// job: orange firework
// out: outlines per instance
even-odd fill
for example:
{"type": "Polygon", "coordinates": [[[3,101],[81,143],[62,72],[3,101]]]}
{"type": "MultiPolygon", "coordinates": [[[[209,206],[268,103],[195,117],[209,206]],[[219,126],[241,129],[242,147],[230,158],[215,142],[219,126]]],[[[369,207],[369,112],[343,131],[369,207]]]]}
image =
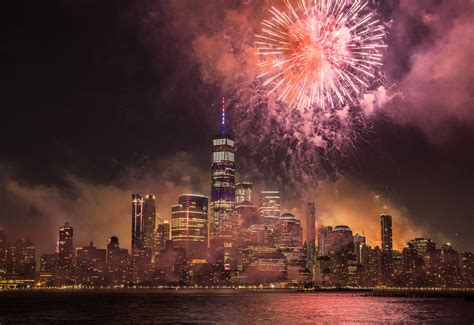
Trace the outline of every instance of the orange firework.
{"type": "Polygon", "coordinates": [[[324,0],[285,0],[286,10],[280,10],[272,6],[270,10],[271,17],[262,21],[261,35],[257,35],[255,43],[261,60],[259,66],[264,70],[258,77],[263,80],[263,85],[270,87],[269,93],[278,93],[278,99],[293,107],[301,109],[310,108],[335,109],[353,101],[361,91],[369,86],[371,80],[375,78],[374,73],[376,67],[382,65],[381,49],[386,46],[383,41],[385,37],[384,27],[368,7],[366,1],[324,0]]]}

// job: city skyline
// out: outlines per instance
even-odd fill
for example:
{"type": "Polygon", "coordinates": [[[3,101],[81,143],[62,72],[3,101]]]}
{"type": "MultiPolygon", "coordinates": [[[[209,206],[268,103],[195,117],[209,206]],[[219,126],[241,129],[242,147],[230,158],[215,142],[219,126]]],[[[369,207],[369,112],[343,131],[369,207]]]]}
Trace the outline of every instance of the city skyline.
{"type": "Polygon", "coordinates": [[[1,62],[0,135],[0,325],[12,323],[190,323],[231,324],[474,323],[474,238],[472,234],[474,215],[474,0],[160,0],[126,1],[63,0],[35,1],[6,0],[1,22],[5,36],[0,43],[1,62]]]}
{"type": "Polygon", "coordinates": [[[60,227],[55,251],[37,255],[34,244],[29,238],[11,239],[0,227],[0,285],[8,287],[117,287],[171,285],[185,286],[196,285],[277,285],[281,287],[371,287],[375,286],[465,288],[471,287],[474,264],[472,251],[458,252],[448,243],[442,243],[440,248],[429,238],[417,237],[405,239],[406,245],[401,249],[393,249],[393,216],[385,213],[380,214],[380,243],[370,246],[364,231],[355,233],[348,224],[328,225],[318,218],[317,201],[307,202],[304,221],[289,212],[282,211],[280,191],[274,190],[261,190],[257,201],[252,180],[235,182],[234,140],[230,134],[225,132],[225,107],[222,106],[221,132],[212,141],[212,153],[209,179],[212,197],[191,193],[181,194],[171,208],[171,221],[156,215],[157,196],[153,194],[132,193],[129,201],[131,208],[130,250],[126,249],[115,234],[109,237],[106,249],[95,246],[92,237],[88,245],[74,244],[74,227],[67,221],[60,227]]]}

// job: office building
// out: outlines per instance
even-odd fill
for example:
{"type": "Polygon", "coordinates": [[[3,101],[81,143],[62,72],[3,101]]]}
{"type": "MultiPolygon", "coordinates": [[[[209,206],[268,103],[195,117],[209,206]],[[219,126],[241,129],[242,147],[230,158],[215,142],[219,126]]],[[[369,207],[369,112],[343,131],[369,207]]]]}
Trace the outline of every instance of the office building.
{"type": "Polygon", "coordinates": [[[26,279],[35,280],[36,270],[35,248],[31,240],[22,238],[15,240],[7,242],[6,263],[6,277],[9,279],[26,279]]]}
{"type": "Polygon", "coordinates": [[[132,194],[132,251],[134,256],[142,255],[150,255],[154,248],[156,215],[155,196],[150,194],[143,196],[139,194],[132,194]]]}
{"type": "Polygon", "coordinates": [[[38,286],[55,286],[55,277],[57,266],[57,258],[58,258],[57,254],[42,254],[40,258],[40,268],[38,276],[38,286]]]}
{"type": "Polygon", "coordinates": [[[118,239],[116,236],[112,236],[109,240],[107,247],[107,254],[106,258],[107,270],[107,284],[114,286],[119,286],[128,281],[128,275],[129,257],[128,250],[120,248],[118,239]]]}
{"type": "Polygon", "coordinates": [[[253,182],[243,181],[236,184],[236,192],[235,201],[236,205],[240,204],[244,202],[248,202],[251,203],[252,201],[252,194],[253,182]]]}
{"type": "Polygon", "coordinates": [[[0,228],[0,280],[4,278],[6,275],[6,267],[7,247],[7,238],[5,233],[3,229],[0,228]]]}
{"type": "Polygon", "coordinates": [[[303,235],[303,231],[300,222],[293,214],[289,213],[284,213],[280,218],[276,225],[275,230],[275,245],[278,247],[299,247],[302,245],[303,235]]]}
{"type": "Polygon", "coordinates": [[[73,235],[73,229],[67,221],[64,226],[59,227],[59,236],[57,254],[57,271],[56,282],[58,286],[65,285],[69,285],[74,284],[74,258],[73,235]]]}
{"type": "Polygon", "coordinates": [[[315,217],[316,219],[315,202],[308,202],[306,209],[306,267],[311,270],[312,270],[314,263],[316,255],[316,246],[315,242],[316,236],[316,232],[315,217]]]}
{"type": "Polygon", "coordinates": [[[206,196],[191,194],[181,194],[178,199],[178,204],[172,207],[171,238],[175,247],[181,247],[185,249],[188,261],[195,260],[201,260],[207,259],[208,233],[208,199],[206,196]]]}
{"type": "Polygon", "coordinates": [[[143,197],[143,247],[145,251],[150,252],[154,250],[155,246],[155,238],[156,216],[156,208],[155,203],[156,199],[155,195],[148,194],[143,197]]]}
{"type": "Polygon", "coordinates": [[[263,223],[270,224],[274,224],[278,222],[280,215],[280,195],[279,191],[262,191],[260,198],[260,205],[259,210],[261,219],[263,223]]]}
{"type": "Polygon", "coordinates": [[[90,241],[90,245],[82,247],[76,249],[76,268],[77,272],[76,279],[76,284],[84,286],[90,286],[97,287],[106,285],[107,272],[106,269],[106,249],[97,249],[90,241]]]}
{"type": "Polygon", "coordinates": [[[156,235],[156,244],[157,250],[163,250],[167,241],[171,240],[171,229],[169,221],[165,220],[163,223],[158,225],[156,235]]]}
{"type": "Polygon", "coordinates": [[[393,260],[392,229],[392,217],[387,214],[383,214],[380,216],[381,232],[381,271],[382,279],[385,283],[389,282],[391,276],[393,272],[393,260]]]}
{"type": "Polygon", "coordinates": [[[241,228],[248,228],[250,225],[259,223],[259,215],[257,207],[252,204],[248,201],[244,201],[236,205],[235,209],[237,213],[238,219],[238,227],[241,228]]]}
{"type": "Polygon", "coordinates": [[[323,226],[319,228],[318,233],[318,256],[328,256],[329,254],[329,234],[330,234],[332,230],[332,226],[323,226]]]}
{"type": "Polygon", "coordinates": [[[212,236],[215,236],[232,216],[235,203],[235,145],[232,136],[226,132],[225,125],[225,104],[223,98],[222,107],[221,128],[220,133],[213,139],[212,154],[213,152],[211,170],[212,175],[211,180],[211,200],[210,204],[211,220],[210,226],[212,236]]]}

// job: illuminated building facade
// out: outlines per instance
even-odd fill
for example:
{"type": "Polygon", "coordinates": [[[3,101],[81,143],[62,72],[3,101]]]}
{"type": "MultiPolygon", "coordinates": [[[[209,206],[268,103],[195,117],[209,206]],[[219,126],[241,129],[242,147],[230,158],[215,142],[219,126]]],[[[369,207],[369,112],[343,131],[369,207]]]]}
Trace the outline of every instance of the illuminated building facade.
{"type": "Polygon", "coordinates": [[[347,247],[352,248],[354,243],[354,239],[352,235],[352,230],[348,226],[344,225],[339,225],[335,227],[329,234],[328,241],[329,239],[329,252],[336,252],[347,247]]]}
{"type": "Polygon", "coordinates": [[[109,240],[107,247],[107,254],[106,258],[107,270],[107,284],[114,286],[120,285],[124,283],[128,280],[128,276],[127,272],[129,259],[128,250],[120,248],[118,239],[116,236],[112,236],[109,240]]]}
{"type": "Polygon", "coordinates": [[[76,249],[76,266],[77,274],[76,283],[80,285],[87,286],[91,286],[95,287],[102,286],[106,284],[106,249],[97,249],[90,241],[90,245],[79,248],[76,249]]]}
{"type": "Polygon", "coordinates": [[[280,213],[280,195],[279,191],[262,191],[260,198],[260,206],[259,210],[261,219],[264,223],[268,223],[273,224],[279,221],[280,213]]]}
{"type": "Polygon", "coordinates": [[[4,278],[6,274],[6,265],[7,247],[7,238],[5,232],[0,227],[0,280],[4,278]]]}
{"type": "Polygon", "coordinates": [[[237,204],[235,208],[238,216],[238,224],[239,228],[247,228],[251,225],[253,224],[257,224],[259,221],[259,214],[256,206],[255,206],[248,201],[245,201],[238,204],[237,204]]]}
{"type": "Polygon", "coordinates": [[[306,217],[306,240],[308,243],[316,241],[315,240],[315,231],[316,233],[315,220],[316,216],[315,203],[313,202],[308,202],[307,204],[306,217]]]}
{"type": "Polygon", "coordinates": [[[234,141],[230,134],[226,133],[225,126],[225,117],[224,100],[222,106],[221,132],[213,140],[211,173],[212,171],[211,184],[211,234],[215,236],[228,220],[231,219],[235,203],[235,146],[234,141]]]}
{"type": "Polygon", "coordinates": [[[155,195],[148,194],[144,196],[143,209],[143,248],[148,252],[152,251],[155,246],[155,237],[156,215],[156,208],[155,203],[156,199],[155,195]]]}
{"type": "Polygon", "coordinates": [[[253,182],[244,181],[236,184],[236,190],[235,201],[236,205],[240,204],[244,202],[252,202],[252,194],[253,182]]]}
{"type": "Polygon", "coordinates": [[[131,240],[132,248],[132,252],[134,253],[143,249],[143,231],[144,233],[143,224],[143,211],[144,199],[138,194],[132,194],[132,236],[131,240]]]}
{"type": "Polygon", "coordinates": [[[179,196],[178,200],[178,204],[172,207],[171,238],[175,247],[181,247],[185,249],[188,261],[197,260],[202,260],[207,259],[208,231],[208,197],[200,195],[190,194],[184,194],[179,196]]]}
{"type": "Polygon", "coordinates": [[[318,233],[318,256],[328,256],[329,254],[329,234],[330,234],[332,230],[332,226],[324,226],[319,228],[318,233]]]}
{"type": "Polygon", "coordinates": [[[293,214],[289,213],[284,213],[280,218],[275,228],[275,243],[277,247],[297,247],[302,245],[303,235],[303,231],[299,221],[293,214]]]}
{"type": "Polygon", "coordinates": [[[167,241],[171,240],[171,230],[169,221],[165,220],[163,223],[158,225],[156,235],[156,241],[157,249],[162,251],[165,247],[167,241]]]}
{"type": "Polygon", "coordinates": [[[57,267],[57,254],[42,254],[40,258],[40,268],[38,276],[39,280],[41,286],[50,286],[54,285],[56,269],[57,267]]]}
{"type": "Polygon", "coordinates": [[[358,234],[357,233],[354,237],[354,249],[356,258],[356,262],[359,264],[363,264],[363,260],[364,254],[363,255],[365,244],[366,246],[366,237],[358,234]]]}
{"type": "Polygon", "coordinates": [[[36,274],[35,248],[32,242],[28,239],[22,239],[7,242],[6,267],[6,274],[8,278],[13,279],[34,279],[36,274]]]}
{"type": "Polygon", "coordinates": [[[73,229],[67,221],[64,226],[59,227],[58,253],[57,276],[56,281],[58,285],[64,285],[73,284],[74,266],[74,258],[73,235],[73,229]]]}
{"type": "Polygon", "coordinates": [[[381,244],[381,272],[382,278],[385,283],[389,282],[389,278],[393,271],[393,259],[392,228],[392,217],[387,214],[382,214],[380,217],[382,246],[381,244]]]}
{"type": "Polygon", "coordinates": [[[311,270],[314,264],[316,253],[315,241],[316,237],[316,229],[315,220],[316,216],[315,203],[313,202],[308,202],[306,209],[306,264],[307,268],[311,270]]]}
{"type": "Polygon", "coordinates": [[[132,250],[134,255],[148,255],[154,249],[156,216],[155,195],[148,194],[142,197],[140,194],[132,194],[132,250]]]}

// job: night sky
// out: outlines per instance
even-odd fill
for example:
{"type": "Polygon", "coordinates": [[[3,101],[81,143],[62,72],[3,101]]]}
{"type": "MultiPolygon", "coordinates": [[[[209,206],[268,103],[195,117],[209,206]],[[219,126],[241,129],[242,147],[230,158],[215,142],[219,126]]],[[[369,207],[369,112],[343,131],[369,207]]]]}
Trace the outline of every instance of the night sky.
{"type": "MultiPolygon", "coordinates": [[[[10,237],[19,236],[31,237],[41,253],[53,249],[59,225],[68,220],[76,227],[77,246],[92,240],[103,246],[110,235],[118,235],[122,246],[128,247],[130,239],[129,198],[133,191],[157,193],[159,217],[167,219],[179,193],[193,191],[210,194],[210,142],[218,130],[219,111],[217,104],[222,96],[229,97],[229,116],[238,115],[238,88],[243,87],[232,68],[210,71],[206,65],[214,65],[212,58],[229,52],[207,53],[201,45],[216,42],[246,21],[253,25],[268,4],[264,1],[96,1],[92,0],[32,1],[5,1],[2,23],[1,101],[0,200],[0,224],[10,237]]],[[[474,11],[472,1],[387,1],[377,8],[389,29],[383,71],[386,94],[377,96],[369,120],[370,130],[366,130],[356,149],[324,168],[316,196],[321,223],[343,223],[371,237],[369,244],[377,244],[379,213],[388,211],[402,227],[393,237],[401,244],[414,236],[430,237],[439,243],[450,240],[459,251],[474,249],[474,238],[470,232],[474,227],[474,116],[473,25],[474,11]]],[[[269,186],[281,188],[285,207],[304,219],[303,204],[290,194],[303,190],[288,183],[289,172],[281,169],[277,155],[262,161],[268,150],[264,145],[257,156],[248,148],[249,142],[240,140],[237,154],[239,174],[250,175],[259,188],[269,186]]],[[[235,58],[241,58],[238,47],[249,40],[236,42],[230,41],[224,48],[235,47],[235,58]]],[[[237,61],[246,72],[248,63],[237,61]]],[[[252,133],[265,132],[256,127],[252,133]]]]}

